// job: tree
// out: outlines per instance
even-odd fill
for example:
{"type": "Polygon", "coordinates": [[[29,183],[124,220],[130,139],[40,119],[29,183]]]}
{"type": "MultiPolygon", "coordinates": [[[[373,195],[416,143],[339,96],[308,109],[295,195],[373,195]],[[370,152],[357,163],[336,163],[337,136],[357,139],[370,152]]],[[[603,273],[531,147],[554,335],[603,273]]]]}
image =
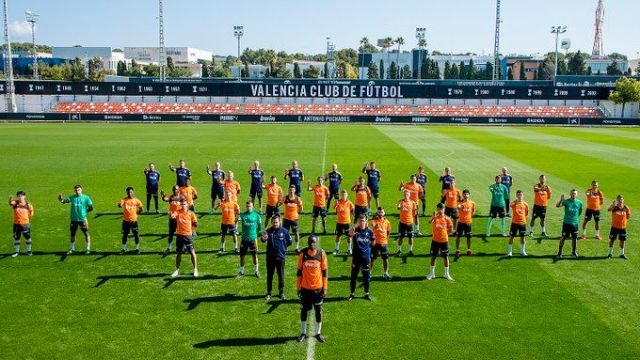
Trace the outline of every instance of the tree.
{"type": "Polygon", "coordinates": [[[384,79],[385,77],[385,64],[383,59],[380,59],[379,66],[380,79],[384,79]]]}
{"type": "Polygon", "coordinates": [[[489,62],[487,62],[485,66],[485,68],[483,76],[484,80],[493,80],[493,72],[494,70],[493,63],[489,62]]]}
{"type": "MultiPolygon", "coordinates": [[[[383,46],[385,50],[386,48],[387,56],[387,63],[390,63],[390,60],[389,55],[390,57],[389,49],[394,45],[394,41],[392,37],[387,37],[384,39],[383,46]]],[[[381,78],[385,78],[383,77],[381,76],[381,78]]]]}
{"type": "Polygon", "coordinates": [[[581,50],[576,53],[571,55],[568,59],[568,74],[573,75],[584,75],[587,73],[586,66],[586,54],[581,53],[581,50]]]}
{"type": "Polygon", "coordinates": [[[376,66],[375,62],[370,62],[368,68],[367,75],[368,79],[379,79],[378,67],[376,66]]]}
{"type": "Polygon", "coordinates": [[[175,65],[172,57],[170,56],[166,58],[166,65],[168,76],[173,76],[169,74],[172,74],[175,70],[175,65]]]}
{"type": "Polygon", "coordinates": [[[75,58],[69,65],[68,75],[64,77],[70,81],[82,81],[86,80],[87,76],[83,62],[80,58],[75,58]]]}
{"type": "Polygon", "coordinates": [[[201,64],[202,68],[202,72],[201,76],[202,78],[206,78],[210,77],[210,63],[207,61],[205,61],[201,64]]]}
{"type": "Polygon", "coordinates": [[[118,61],[117,66],[117,70],[116,74],[119,76],[126,76],[127,71],[126,64],[124,61],[118,61]]]}
{"type": "Polygon", "coordinates": [[[331,76],[329,67],[329,63],[327,62],[325,62],[324,67],[324,77],[326,78],[330,78],[331,76]]]}
{"type": "Polygon", "coordinates": [[[620,68],[619,67],[617,60],[614,59],[607,67],[607,75],[616,76],[620,76],[623,74],[620,68]]]}
{"type": "Polygon", "coordinates": [[[466,65],[465,67],[464,61],[461,61],[459,67],[460,74],[459,75],[459,79],[468,79],[468,75],[466,65]]]}
{"type": "Polygon", "coordinates": [[[251,75],[248,63],[246,62],[244,62],[244,78],[250,78],[251,76],[251,75]]]}
{"type": "Polygon", "coordinates": [[[632,78],[622,77],[616,81],[616,85],[615,86],[616,90],[609,96],[609,100],[614,102],[616,104],[622,104],[622,113],[621,117],[624,118],[624,112],[626,103],[631,102],[640,102],[640,82],[632,78]]]}
{"type": "Polygon", "coordinates": [[[132,77],[140,77],[143,75],[142,72],[141,66],[134,60],[132,60],[131,64],[128,70],[127,71],[127,76],[132,77]]]}
{"type": "Polygon", "coordinates": [[[473,80],[474,80],[478,78],[478,71],[476,66],[472,58],[471,58],[469,62],[467,73],[468,79],[473,80]]]}
{"type": "Polygon", "coordinates": [[[395,62],[391,62],[389,69],[388,77],[386,78],[391,79],[397,79],[398,77],[398,70],[397,66],[395,62]]]}
{"type": "Polygon", "coordinates": [[[379,52],[378,48],[373,45],[370,43],[368,38],[367,37],[363,37],[360,41],[360,45],[361,45],[358,50],[358,52],[363,53],[375,53],[379,52]]]}
{"type": "Polygon", "coordinates": [[[303,70],[303,77],[306,78],[319,78],[320,76],[320,69],[314,66],[315,65],[311,65],[303,70]]]}
{"type": "Polygon", "coordinates": [[[160,75],[160,69],[158,65],[154,64],[149,64],[144,66],[143,66],[142,70],[144,71],[145,76],[150,77],[159,77],[160,75]]]}
{"type": "Polygon", "coordinates": [[[411,79],[413,76],[413,74],[410,66],[407,63],[402,69],[402,74],[401,74],[403,79],[411,79]]]}
{"type": "Polygon", "coordinates": [[[294,67],[293,74],[294,78],[302,78],[302,72],[301,72],[299,64],[296,62],[294,63],[294,67]]]}
{"type": "Polygon", "coordinates": [[[269,71],[269,76],[273,76],[274,74],[274,63],[277,58],[276,52],[275,51],[270,49],[271,50],[267,50],[264,54],[264,59],[265,63],[262,64],[264,65],[268,65],[269,68],[268,73],[269,71]]]}
{"type": "Polygon", "coordinates": [[[451,79],[451,65],[449,61],[448,60],[445,62],[444,69],[444,79],[451,79]]]}
{"type": "Polygon", "coordinates": [[[509,67],[508,70],[507,76],[507,80],[514,80],[514,76],[512,68],[513,67],[509,67]]]}
{"type": "Polygon", "coordinates": [[[420,67],[420,78],[423,79],[428,79],[430,78],[431,64],[431,59],[427,57],[426,57],[422,59],[422,63],[420,67]]]}
{"type": "MultiPolygon", "coordinates": [[[[395,39],[395,43],[398,45],[398,51],[396,55],[396,64],[399,64],[399,58],[400,54],[401,46],[405,44],[405,40],[403,37],[399,37],[395,39]]],[[[398,77],[399,79],[400,72],[399,70],[398,73],[398,77]]]]}
{"type": "Polygon", "coordinates": [[[590,76],[594,74],[592,74],[592,69],[590,65],[588,68],[587,66],[587,71],[586,75],[590,76]]]}
{"type": "Polygon", "coordinates": [[[453,79],[460,79],[460,71],[458,65],[454,63],[454,64],[451,65],[451,73],[450,78],[453,79]]]}
{"type": "Polygon", "coordinates": [[[522,62],[520,64],[519,76],[519,80],[527,80],[526,73],[525,64],[526,63],[522,62]]]}

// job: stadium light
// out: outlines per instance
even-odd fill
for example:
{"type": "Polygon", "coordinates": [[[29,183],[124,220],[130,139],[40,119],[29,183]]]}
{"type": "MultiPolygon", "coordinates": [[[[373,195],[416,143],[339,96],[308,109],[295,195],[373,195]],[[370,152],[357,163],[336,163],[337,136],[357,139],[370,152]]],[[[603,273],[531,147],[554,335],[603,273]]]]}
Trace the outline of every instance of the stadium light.
{"type": "MultiPolygon", "coordinates": [[[[238,65],[238,80],[241,81],[241,63],[240,59],[241,43],[241,38],[243,37],[244,33],[244,27],[242,26],[235,26],[233,27],[234,33],[234,35],[237,39],[237,51],[238,57],[237,55],[238,65]]],[[[248,77],[249,73],[245,75],[248,77]]]]}
{"type": "Polygon", "coordinates": [[[555,34],[556,43],[555,44],[555,65],[554,72],[553,85],[556,86],[556,79],[558,71],[558,51],[559,39],[559,35],[562,34],[566,33],[568,27],[564,26],[552,26],[551,31],[552,34],[555,34]]]}
{"type": "Polygon", "coordinates": [[[159,0],[158,5],[159,5],[158,9],[159,13],[158,12],[159,28],[158,27],[159,35],[159,76],[160,80],[164,81],[166,77],[166,57],[165,46],[164,39],[165,41],[164,31],[163,0],[159,0]]]}
{"type": "Polygon", "coordinates": [[[38,81],[38,70],[37,51],[35,37],[35,26],[38,21],[39,15],[30,11],[25,11],[26,20],[31,26],[32,39],[33,51],[33,79],[38,81]]]}
{"type": "Polygon", "coordinates": [[[417,29],[416,27],[416,38],[418,41],[418,47],[419,51],[418,60],[418,66],[417,77],[418,83],[420,83],[421,75],[421,68],[422,62],[421,58],[422,52],[422,45],[426,37],[426,28],[422,27],[418,27],[417,29]]]}
{"type": "Polygon", "coordinates": [[[6,49],[5,58],[5,69],[7,73],[6,93],[7,99],[7,111],[15,113],[17,112],[17,108],[15,96],[15,90],[13,70],[11,46],[9,28],[8,0],[4,0],[3,4],[4,10],[4,24],[6,49]]]}
{"type": "Polygon", "coordinates": [[[328,66],[327,69],[329,74],[325,74],[325,78],[329,79],[333,79],[335,78],[336,68],[335,58],[336,48],[334,43],[332,42],[330,37],[326,37],[327,45],[326,54],[328,66]]]}

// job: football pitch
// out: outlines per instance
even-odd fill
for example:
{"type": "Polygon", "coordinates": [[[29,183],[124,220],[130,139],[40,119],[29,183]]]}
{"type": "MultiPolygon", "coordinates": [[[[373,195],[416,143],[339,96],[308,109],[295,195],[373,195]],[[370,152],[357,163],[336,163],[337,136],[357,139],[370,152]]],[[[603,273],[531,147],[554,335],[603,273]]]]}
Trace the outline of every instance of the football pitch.
{"type": "MultiPolygon", "coordinates": [[[[5,173],[0,190],[5,199],[23,189],[36,210],[32,223],[35,255],[12,258],[11,209],[6,204],[0,220],[3,242],[0,251],[0,359],[87,359],[174,358],[208,359],[487,358],[640,358],[640,247],[638,243],[640,199],[640,129],[630,128],[465,127],[341,125],[4,124],[0,126],[0,164],[5,173]],[[363,289],[358,287],[355,300],[348,303],[350,263],[343,238],[341,255],[331,256],[335,236],[322,234],[320,244],[329,254],[329,282],[322,329],[327,343],[294,341],[300,331],[298,303],[295,288],[295,253],[287,257],[285,291],[289,299],[264,301],[266,277],[264,246],[260,247],[261,280],[249,275],[237,280],[238,255],[228,253],[219,255],[220,214],[208,215],[211,180],[204,167],[220,161],[224,170],[233,170],[243,189],[240,206],[247,199],[250,179],[246,169],[257,159],[268,177],[277,174],[281,187],[287,184],[281,176],[295,159],[309,181],[328,172],[335,162],[344,176],[343,187],[350,189],[366,161],[375,161],[382,173],[381,202],[387,209],[394,233],[398,227],[396,201],[402,197],[397,186],[421,165],[426,166],[428,214],[434,211],[441,189],[437,180],[445,166],[451,166],[459,189],[469,189],[478,209],[474,222],[473,255],[451,263],[452,283],[440,278],[426,281],[431,228],[426,217],[420,217],[423,237],[417,238],[413,257],[390,257],[391,281],[383,281],[380,259],[373,266],[370,302],[362,299],[363,289]],[[165,256],[167,224],[166,203],[161,204],[162,213],[139,217],[142,255],[119,255],[121,214],[116,205],[131,185],[140,199],[145,200],[143,167],[154,161],[162,175],[161,188],[168,192],[176,177],[166,166],[183,158],[193,174],[192,184],[201,194],[195,205],[200,223],[196,239],[200,278],[192,278],[190,262],[184,257],[181,277],[170,278],[176,255],[165,256]],[[543,173],[554,191],[547,214],[547,238],[527,238],[528,258],[506,258],[507,243],[494,224],[493,237],[483,237],[490,199],[488,187],[503,166],[509,167],[516,189],[525,190],[525,200],[533,207],[533,186],[543,173]],[[555,260],[563,211],[552,206],[574,187],[585,204],[584,192],[596,178],[605,196],[605,210],[618,193],[632,209],[626,253],[630,260],[619,259],[616,243],[613,259],[606,259],[611,215],[603,211],[602,240],[594,240],[593,221],[589,225],[589,238],[578,242],[580,258],[555,260]],[[89,216],[93,253],[67,256],[70,206],[58,203],[56,194],[70,195],[78,182],[93,200],[95,209],[89,216]]],[[[303,192],[305,210],[300,219],[303,245],[311,227],[312,192],[303,192]]],[[[330,233],[335,229],[335,214],[326,220],[330,233]]],[[[443,276],[442,259],[437,260],[436,275],[443,276]]],[[[80,233],[76,245],[82,254],[84,239],[80,233]]],[[[309,332],[313,334],[313,312],[309,312],[309,332]]],[[[570,243],[565,244],[565,256],[570,253],[570,243]]]]}

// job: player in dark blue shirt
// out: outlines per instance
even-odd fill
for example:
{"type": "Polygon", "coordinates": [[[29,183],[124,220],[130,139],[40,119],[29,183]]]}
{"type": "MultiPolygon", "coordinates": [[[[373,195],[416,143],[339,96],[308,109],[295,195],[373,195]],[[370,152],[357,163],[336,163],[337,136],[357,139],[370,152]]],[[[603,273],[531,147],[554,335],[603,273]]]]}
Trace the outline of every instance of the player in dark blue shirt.
{"type": "Polygon", "coordinates": [[[364,291],[365,293],[364,298],[367,300],[371,300],[369,292],[370,279],[371,247],[375,238],[374,233],[368,226],[368,220],[365,215],[361,215],[358,219],[356,226],[350,230],[350,236],[352,240],[353,249],[350,284],[350,294],[347,301],[353,300],[355,296],[356,281],[359,272],[362,272],[364,291]]]}
{"type": "MultiPolygon", "coordinates": [[[[372,161],[372,162],[365,163],[363,168],[362,173],[367,175],[367,186],[370,190],[372,195],[376,202],[376,208],[380,207],[379,200],[379,193],[381,177],[381,173],[376,167],[376,163],[372,161]]],[[[368,208],[371,208],[370,204],[368,208]]]]}
{"type": "Polygon", "coordinates": [[[285,300],[284,287],[285,283],[284,276],[286,248],[292,245],[291,237],[288,231],[281,226],[281,218],[277,215],[271,218],[272,226],[267,229],[262,235],[261,241],[266,243],[267,288],[266,301],[270,300],[271,296],[274,272],[277,272],[278,278],[278,287],[280,299],[285,300]]]}
{"type": "Polygon", "coordinates": [[[332,164],[332,171],[325,175],[325,181],[328,181],[330,195],[327,201],[326,208],[328,212],[330,208],[331,199],[338,200],[339,198],[340,185],[341,185],[343,178],[342,173],[338,172],[338,168],[337,164],[332,164]]]}
{"type": "Polygon", "coordinates": [[[423,166],[418,166],[418,172],[414,175],[416,175],[416,182],[422,186],[423,190],[423,192],[420,198],[421,203],[422,215],[425,216],[426,214],[426,196],[428,179],[423,166]]]}
{"type": "Polygon", "coordinates": [[[501,183],[507,187],[508,191],[507,195],[505,197],[505,201],[506,215],[507,217],[511,217],[510,208],[510,192],[511,188],[513,185],[513,179],[512,177],[509,173],[507,168],[503,167],[501,170],[501,174],[499,175],[501,178],[501,183]]]}
{"type": "Polygon", "coordinates": [[[452,173],[451,168],[447,167],[444,170],[444,174],[439,178],[439,182],[443,183],[442,184],[442,190],[446,190],[449,189],[452,181],[455,181],[455,177],[452,173]]]}
{"type": "Polygon", "coordinates": [[[294,186],[296,190],[295,192],[296,196],[301,197],[301,182],[304,181],[304,175],[302,170],[298,166],[298,162],[294,160],[292,163],[292,168],[285,171],[284,176],[284,180],[289,179],[289,187],[294,186]]]}
{"type": "Polygon", "coordinates": [[[187,179],[191,179],[191,173],[189,169],[185,167],[185,163],[184,160],[180,160],[179,163],[179,167],[175,167],[171,164],[169,164],[169,168],[171,171],[176,173],[176,184],[180,187],[182,187],[186,185],[186,181],[187,179]]]}
{"type": "Polygon", "coordinates": [[[265,179],[265,175],[264,171],[260,169],[260,163],[256,160],[254,163],[253,167],[249,167],[248,172],[251,178],[251,182],[250,193],[251,201],[255,203],[255,199],[257,196],[259,205],[258,210],[261,215],[263,214],[262,207],[262,203],[263,187],[265,179]]]}
{"type": "Polygon", "coordinates": [[[148,214],[150,211],[150,202],[152,196],[155,204],[155,212],[159,214],[158,199],[158,195],[160,179],[160,173],[156,169],[154,163],[149,163],[147,168],[144,169],[144,172],[146,180],[146,213],[148,214]]]}
{"type": "Polygon", "coordinates": [[[213,214],[214,210],[216,207],[216,198],[218,201],[222,201],[224,197],[224,188],[223,183],[226,178],[226,174],[221,168],[221,164],[217,161],[214,166],[216,167],[212,170],[208,164],[206,167],[206,173],[212,176],[211,197],[211,203],[210,214],[213,214]]]}

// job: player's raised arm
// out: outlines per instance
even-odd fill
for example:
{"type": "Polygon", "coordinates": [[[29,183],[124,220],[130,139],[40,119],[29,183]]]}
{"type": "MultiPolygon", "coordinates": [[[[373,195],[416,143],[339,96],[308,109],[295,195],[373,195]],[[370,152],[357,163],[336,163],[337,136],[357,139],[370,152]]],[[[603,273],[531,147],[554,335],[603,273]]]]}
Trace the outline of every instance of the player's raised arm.
{"type": "Polygon", "coordinates": [[[562,202],[564,201],[564,195],[563,193],[560,197],[559,201],[557,202],[556,207],[558,208],[562,206],[562,202]]]}
{"type": "Polygon", "coordinates": [[[369,162],[365,162],[363,166],[362,173],[366,173],[367,167],[369,166],[369,162]]]}
{"type": "Polygon", "coordinates": [[[176,170],[176,169],[170,162],[168,166],[170,171],[175,172],[176,170]]]}
{"type": "Polygon", "coordinates": [[[313,189],[311,185],[311,183],[309,180],[307,183],[307,191],[313,191],[313,189]]]}

